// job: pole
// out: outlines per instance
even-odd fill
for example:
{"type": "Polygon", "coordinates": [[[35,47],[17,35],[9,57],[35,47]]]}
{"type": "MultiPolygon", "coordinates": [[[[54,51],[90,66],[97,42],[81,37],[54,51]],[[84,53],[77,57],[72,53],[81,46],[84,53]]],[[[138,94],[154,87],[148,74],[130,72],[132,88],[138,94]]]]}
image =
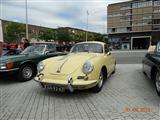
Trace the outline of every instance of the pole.
{"type": "Polygon", "coordinates": [[[86,41],[88,41],[88,17],[89,13],[87,9],[87,23],[86,36],[86,41]]]}
{"type": "Polygon", "coordinates": [[[28,7],[27,0],[25,0],[26,12],[26,39],[30,38],[28,36],[28,7]]]}

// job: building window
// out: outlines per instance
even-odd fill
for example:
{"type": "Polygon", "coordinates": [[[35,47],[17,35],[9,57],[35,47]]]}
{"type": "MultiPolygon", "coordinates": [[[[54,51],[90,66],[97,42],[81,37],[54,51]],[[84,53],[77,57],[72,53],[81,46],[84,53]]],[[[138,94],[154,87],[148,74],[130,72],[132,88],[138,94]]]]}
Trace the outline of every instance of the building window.
{"type": "Polygon", "coordinates": [[[154,6],[160,6],[160,1],[159,0],[155,0],[157,1],[154,1],[154,6]]]}
{"type": "Polygon", "coordinates": [[[154,14],[153,17],[156,18],[160,18],[160,14],[158,13],[156,14],[154,14]]]}
{"type": "Polygon", "coordinates": [[[153,30],[160,30],[160,25],[154,25],[153,28],[153,30]]]}
{"type": "Polygon", "coordinates": [[[148,25],[152,24],[152,20],[151,19],[149,20],[143,20],[143,25],[148,25]]]}
{"type": "Polygon", "coordinates": [[[153,22],[153,24],[160,24],[160,19],[154,19],[153,22]]]}
{"type": "Polygon", "coordinates": [[[148,1],[144,2],[137,2],[132,4],[132,7],[135,8],[139,8],[152,6],[152,1],[148,1]]]}
{"type": "Polygon", "coordinates": [[[122,5],[120,10],[126,10],[131,9],[131,4],[124,4],[126,5],[122,5]]]}
{"type": "Polygon", "coordinates": [[[160,7],[155,7],[154,9],[154,13],[159,13],[160,11],[160,7]]]}
{"type": "Polygon", "coordinates": [[[143,17],[143,19],[152,19],[152,14],[144,14],[143,17]]]}
{"type": "Polygon", "coordinates": [[[112,28],[112,33],[115,33],[116,31],[116,29],[114,28],[112,28]]]}

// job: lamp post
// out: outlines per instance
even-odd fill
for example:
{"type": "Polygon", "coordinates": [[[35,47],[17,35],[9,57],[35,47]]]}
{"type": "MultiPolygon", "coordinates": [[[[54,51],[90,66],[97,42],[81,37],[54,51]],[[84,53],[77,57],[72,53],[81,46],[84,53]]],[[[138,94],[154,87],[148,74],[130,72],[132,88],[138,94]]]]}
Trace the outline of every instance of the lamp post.
{"type": "Polygon", "coordinates": [[[89,14],[88,9],[86,13],[87,13],[87,21],[86,34],[86,41],[88,41],[88,18],[89,14]]]}
{"type": "Polygon", "coordinates": [[[26,13],[26,39],[30,38],[28,36],[28,7],[27,0],[25,0],[26,13]]]}

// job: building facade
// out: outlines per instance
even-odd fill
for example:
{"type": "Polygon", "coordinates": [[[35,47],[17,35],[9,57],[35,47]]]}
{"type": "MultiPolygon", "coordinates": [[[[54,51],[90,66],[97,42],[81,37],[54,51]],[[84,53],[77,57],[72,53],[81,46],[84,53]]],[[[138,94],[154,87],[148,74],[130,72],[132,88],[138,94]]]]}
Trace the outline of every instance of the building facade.
{"type": "Polygon", "coordinates": [[[119,49],[147,49],[152,42],[160,40],[160,0],[129,0],[131,1],[112,4],[108,5],[108,15],[107,19],[108,29],[108,34],[110,45],[114,47],[112,48],[119,49]]]}

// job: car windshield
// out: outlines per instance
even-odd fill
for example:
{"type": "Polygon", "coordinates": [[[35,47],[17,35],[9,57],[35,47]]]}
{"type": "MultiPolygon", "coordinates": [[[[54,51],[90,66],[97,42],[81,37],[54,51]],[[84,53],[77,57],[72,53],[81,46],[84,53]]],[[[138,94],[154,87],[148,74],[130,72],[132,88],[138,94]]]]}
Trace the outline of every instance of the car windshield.
{"type": "Polygon", "coordinates": [[[40,46],[30,46],[25,49],[21,54],[37,54],[42,55],[45,48],[44,44],[42,47],[42,45],[40,46]]]}
{"type": "Polygon", "coordinates": [[[7,50],[3,50],[2,52],[2,56],[3,56],[9,51],[7,50]]]}
{"type": "Polygon", "coordinates": [[[72,53],[79,52],[88,52],[99,53],[103,53],[103,49],[102,45],[95,43],[80,43],[82,44],[77,44],[74,46],[72,48],[70,52],[72,53]]]}

